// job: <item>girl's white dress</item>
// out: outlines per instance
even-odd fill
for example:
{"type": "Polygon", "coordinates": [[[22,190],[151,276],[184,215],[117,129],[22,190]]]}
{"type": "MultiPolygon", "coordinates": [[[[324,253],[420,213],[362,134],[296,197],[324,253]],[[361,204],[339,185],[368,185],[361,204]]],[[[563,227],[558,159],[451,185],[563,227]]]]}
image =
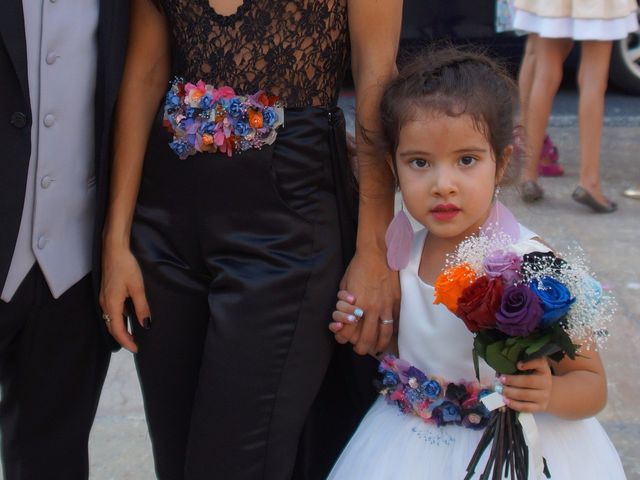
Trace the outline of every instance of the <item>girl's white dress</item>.
{"type": "MultiPolygon", "coordinates": [[[[427,423],[415,416],[402,414],[396,406],[388,404],[381,396],[371,408],[345,448],[330,474],[328,479],[351,480],[462,480],[466,474],[466,468],[483,432],[459,426],[438,427],[427,423]]],[[[433,305],[434,289],[419,278],[418,269],[426,233],[424,229],[415,235],[410,263],[400,274],[402,296],[399,335],[399,356],[429,375],[437,375],[453,382],[476,380],[471,356],[473,337],[462,321],[451,313],[442,305],[433,305]]],[[[596,480],[624,479],[625,475],[618,454],[598,421],[594,418],[576,421],[569,421],[545,414],[536,414],[535,418],[540,435],[542,452],[546,459],[553,479],[564,480],[596,480]]],[[[481,360],[481,384],[491,385],[496,373],[481,360]]],[[[521,226],[521,241],[533,238],[535,234],[521,226]]],[[[479,477],[485,463],[482,459],[474,479],[479,477]]],[[[531,472],[529,479],[536,480],[531,472]]]]}
{"type": "Polygon", "coordinates": [[[515,29],[538,34],[544,38],[570,38],[576,40],[618,40],[626,38],[629,33],[638,30],[637,10],[638,6],[635,0],[515,0],[515,12],[513,24],[515,29]]]}

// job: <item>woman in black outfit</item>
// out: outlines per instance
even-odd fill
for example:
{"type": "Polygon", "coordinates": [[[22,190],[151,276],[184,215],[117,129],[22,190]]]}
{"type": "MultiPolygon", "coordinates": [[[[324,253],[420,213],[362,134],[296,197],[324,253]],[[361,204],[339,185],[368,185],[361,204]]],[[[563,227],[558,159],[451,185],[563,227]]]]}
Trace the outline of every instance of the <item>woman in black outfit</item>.
{"type": "MultiPolygon", "coordinates": [[[[351,45],[359,125],[374,133],[380,88],[394,74],[401,15],[401,0],[164,0],[132,0],[129,52],[117,109],[110,208],[104,232],[104,268],[101,301],[109,330],[123,346],[135,352],[159,479],[276,479],[321,477],[354,421],[348,382],[342,387],[329,378],[321,395],[329,411],[318,405],[308,417],[334,352],[334,341],[327,329],[340,279],[367,309],[360,325],[341,332],[340,341],[352,341],[358,354],[381,350],[391,333],[391,327],[379,321],[391,318],[397,297],[397,279],[385,266],[383,235],[392,213],[393,183],[383,158],[357,137],[360,166],[360,211],[350,211],[355,190],[345,156],[344,119],[336,104],[351,45]],[[189,151],[170,143],[174,140],[162,123],[168,83],[176,77],[183,79],[174,91],[184,93],[185,81],[232,87],[238,95],[250,95],[262,90],[285,105],[283,123],[273,144],[218,153],[189,151]],[[123,303],[130,296],[136,316],[131,335],[123,321],[123,303]],[[310,439],[299,453],[300,438],[310,439]],[[359,218],[356,243],[355,216],[359,218]]],[[[333,373],[349,368],[337,362],[333,373]]]]}

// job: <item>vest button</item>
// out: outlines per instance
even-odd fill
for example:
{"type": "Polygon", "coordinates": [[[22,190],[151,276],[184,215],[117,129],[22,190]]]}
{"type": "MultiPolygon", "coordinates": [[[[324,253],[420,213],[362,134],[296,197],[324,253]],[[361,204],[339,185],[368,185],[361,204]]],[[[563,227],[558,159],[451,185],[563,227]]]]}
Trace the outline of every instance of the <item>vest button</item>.
{"type": "Polygon", "coordinates": [[[44,236],[40,236],[37,241],[37,248],[41,250],[45,248],[46,244],[48,243],[48,239],[44,236]]]}
{"type": "Polygon", "coordinates": [[[42,178],[40,184],[43,189],[47,189],[53,182],[53,178],[47,175],[43,177],[42,178]]]}
{"type": "Polygon", "coordinates": [[[58,56],[55,52],[52,52],[48,53],[45,59],[46,63],[49,65],[53,65],[56,61],[58,57],[58,56]]]}
{"type": "Polygon", "coordinates": [[[56,117],[52,114],[48,114],[44,116],[43,122],[46,127],[50,127],[53,126],[56,120],[56,117]]]}
{"type": "Polygon", "coordinates": [[[10,118],[10,124],[17,128],[24,128],[27,124],[27,116],[22,112],[13,112],[10,118]]]}

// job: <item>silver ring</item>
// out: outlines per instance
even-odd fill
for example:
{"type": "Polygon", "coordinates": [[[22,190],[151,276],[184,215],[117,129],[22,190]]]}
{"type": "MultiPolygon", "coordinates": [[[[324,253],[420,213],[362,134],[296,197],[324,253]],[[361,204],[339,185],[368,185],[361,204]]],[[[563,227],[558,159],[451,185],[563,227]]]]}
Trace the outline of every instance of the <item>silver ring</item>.
{"type": "Polygon", "coordinates": [[[102,316],[103,320],[108,324],[111,322],[111,318],[110,317],[107,313],[103,313],[102,316]]]}
{"type": "Polygon", "coordinates": [[[494,391],[499,394],[502,394],[503,392],[503,385],[501,384],[496,384],[494,387],[494,391]]]}
{"type": "Polygon", "coordinates": [[[394,320],[392,319],[381,319],[380,322],[381,325],[392,325],[394,322],[394,320]]]}

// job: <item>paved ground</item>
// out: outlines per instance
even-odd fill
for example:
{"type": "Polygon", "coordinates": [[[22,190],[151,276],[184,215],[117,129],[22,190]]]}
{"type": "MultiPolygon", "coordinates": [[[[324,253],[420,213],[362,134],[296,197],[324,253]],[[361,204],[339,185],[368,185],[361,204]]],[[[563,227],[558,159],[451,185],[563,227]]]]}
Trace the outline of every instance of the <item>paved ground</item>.
{"type": "MultiPolygon", "coordinates": [[[[505,201],[523,222],[557,248],[563,249],[577,239],[591,258],[593,268],[600,278],[616,295],[619,306],[608,349],[604,353],[609,379],[609,404],[599,417],[621,455],[629,480],[640,480],[640,412],[636,405],[640,396],[640,364],[638,360],[640,335],[640,202],[623,198],[618,194],[631,182],[640,180],[640,109],[629,109],[630,104],[637,106],[640,98],[617,97],[621,107],[618,111],[609,107],[603,145],[603,174],[605,189],[619,205],[619,211],[611,215],[594,215],[570,199],[570,195],[576,184],[578,166],[577,131],[573,115],[575,100],[569,92],[556,107],[550,133],[560,149],[561,159],[567,170],[566,176],[558,179],[543,179],[542,184],[547,194],[543,201],[533,206],[524,205],[518,199],[515,190],[503,192],[505,201]]],[[[131,355],[120,351],[113,358],[103,393],[90,444],[92,480],[153,480],[152,460],[140,394],[131,355]]],[[[351,99],[347,98],[342,101],[348,110],[351,99]]]]}

